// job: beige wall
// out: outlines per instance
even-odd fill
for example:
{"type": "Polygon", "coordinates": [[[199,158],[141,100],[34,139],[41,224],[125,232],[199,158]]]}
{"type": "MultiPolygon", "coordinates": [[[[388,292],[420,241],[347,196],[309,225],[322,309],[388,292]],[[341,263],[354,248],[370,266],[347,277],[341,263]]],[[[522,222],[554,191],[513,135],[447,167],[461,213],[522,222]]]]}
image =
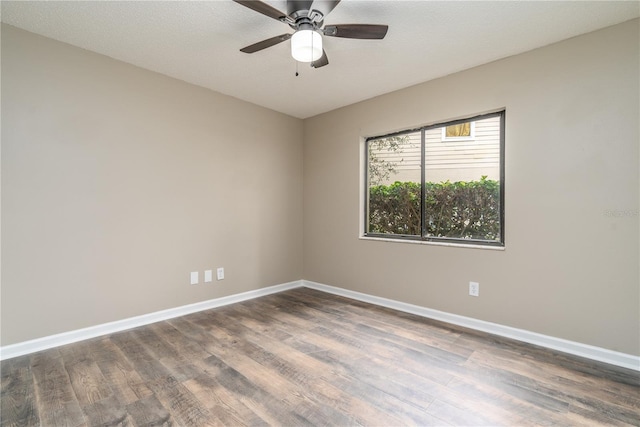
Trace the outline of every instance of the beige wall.
{"type": "Polygon", "coordinates": [[[403,90],[306,120],[302,121],[7,26],[2,26],[2,346],[8,344],[303,278],[628,353],[640,355],[639,229],[638,20],[403,90]],[[496,251],[359,240],[361,138],[503,108],[507,108],[506,183],[506,251],[496,251]],[[189,272],[224,266],[228,277],[221,283],[188,285],[189,272]],[[470,279],[481,283],[480,298],[466,296],[470,279]]]}
{"type": "Polygon", "coordinates": [[[2,345],[9,344],[302,278],[302,121],[83,50],[2,25],[2,345]],[[209,269],[225,267],[225,281],[190,286],[188,272],[209,269]]]}
{"type": "Polygon", "coordinates": [[[396,92],[305,120],[304,177],[304,275],[306,279],[640,356],[639,229],[639,26],[636,20],[396,92]],[[499,109],[506,107],[506,249],[501,251],[360,240],[361,138],[499,109]],[[468,297],[468,281],[480,281],[480,298],[468,297]]]}

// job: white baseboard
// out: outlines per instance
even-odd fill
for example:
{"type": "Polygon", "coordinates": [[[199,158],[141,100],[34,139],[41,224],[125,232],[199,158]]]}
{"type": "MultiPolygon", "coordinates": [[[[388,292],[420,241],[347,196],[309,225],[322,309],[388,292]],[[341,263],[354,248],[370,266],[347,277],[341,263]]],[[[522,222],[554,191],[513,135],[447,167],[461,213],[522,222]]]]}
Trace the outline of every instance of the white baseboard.
{"type": "Polygon", "coordinates": [[[59,346],[121,331],[209,309],[239,302],[303,286],[301,281],[295,281],[228,296],[173,308],[125,319],[36,339],[15,344],[0,347],[0,360],[3,360],[59,346]]]}
{"type": "Polygon", "coordinates": [[[305,287],[425,317],[533,344],[590,359],[634,370],[640,371],[640,357],[537,333],[436,310],[367,294],[305,280],[291,282],[165,310],[121,320],[0,347],[0,360],[7,359],[59,346],[121,331],[213,308],[227,305],[300,287],[305,287]]]}
{"type": "Polygon", "coordinates": [[[638,371],[640,371],[640,357],[546,335],[449,313],[388,299],[309,281],[303,280],[303,286],[324,292],[334,294],[416,315],[453,324],[536,345],[578,356],[638,371]]]}

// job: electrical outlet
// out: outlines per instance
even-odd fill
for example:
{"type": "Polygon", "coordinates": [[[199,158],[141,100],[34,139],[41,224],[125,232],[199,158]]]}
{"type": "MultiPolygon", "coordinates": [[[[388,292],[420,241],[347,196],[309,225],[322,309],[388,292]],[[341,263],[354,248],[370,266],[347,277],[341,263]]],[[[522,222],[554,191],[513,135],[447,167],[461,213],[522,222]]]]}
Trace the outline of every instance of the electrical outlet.
{"type": "Polygon", "coordinates": [[[479,283],[477,282],[469,282],[469,295],[472,296],[478,297],[479,295],[479,283]]]}
{"type": "Polygon", "coordinates": [[[205,283],[212,282],[212,270],[205,270],[204,273],[204,281],[205,283]]]}
{"type": "Polygon", "coordinates": [[[221,268],[217,268],[217,280],[223,280],[224,278],[224,268],[220,267],[221,268]]]}
{"type": "Polygon", "coordinates": [[[190,281],[191,285],[193,285],[198,284],[199,280],[199,275],[197,271],[195,272],[191,272],[190,275],[190,281]]]}

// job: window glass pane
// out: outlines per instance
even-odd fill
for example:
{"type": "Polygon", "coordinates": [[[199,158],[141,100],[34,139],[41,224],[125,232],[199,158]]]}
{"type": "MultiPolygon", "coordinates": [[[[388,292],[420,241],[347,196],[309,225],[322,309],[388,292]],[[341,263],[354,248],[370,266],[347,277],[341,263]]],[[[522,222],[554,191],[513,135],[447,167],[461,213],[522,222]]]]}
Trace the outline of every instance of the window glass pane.
{"type": "Polygon", "coordinates": [[[467,122],[454,125],[446,126],[446,137],[467,137],[471,135],[471,126],[470,122],[467,122]]]}
{"type": "Polygon", "coordinates": [[[501,220],[500,215],[500,115],[474,121],[475,131],[475,138],[471,140],[449,141],[442,143],[443,133],[448,136],[449,126],[444,133],[441,127],[427,129],[425,137],[425,224],[427,237],[438,237],[500,241],[501,220]]]}
{"type": "Polygon", "coordinates": [[[401,135],[375,139],[367,141],[368,161],[367,182],[368,194],[367,227],[367,233],[421,236],[420,216],[421,194],[421,141],[420,131],[401,135]]]}

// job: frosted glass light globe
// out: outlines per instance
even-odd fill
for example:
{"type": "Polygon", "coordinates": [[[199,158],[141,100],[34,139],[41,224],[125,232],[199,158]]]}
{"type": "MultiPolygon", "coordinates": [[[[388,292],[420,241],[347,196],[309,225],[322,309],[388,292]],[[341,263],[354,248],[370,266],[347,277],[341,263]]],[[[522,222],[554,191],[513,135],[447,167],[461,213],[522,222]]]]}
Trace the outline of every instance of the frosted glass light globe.
{"type": "Polygon", "coordinates": [[[291,54],[296,61],[303,62],[310,62],[315,61],[321,58],[323,53],[322,38],[320,34],[313,30],[297,30],[291,38],[291,54]]]}

